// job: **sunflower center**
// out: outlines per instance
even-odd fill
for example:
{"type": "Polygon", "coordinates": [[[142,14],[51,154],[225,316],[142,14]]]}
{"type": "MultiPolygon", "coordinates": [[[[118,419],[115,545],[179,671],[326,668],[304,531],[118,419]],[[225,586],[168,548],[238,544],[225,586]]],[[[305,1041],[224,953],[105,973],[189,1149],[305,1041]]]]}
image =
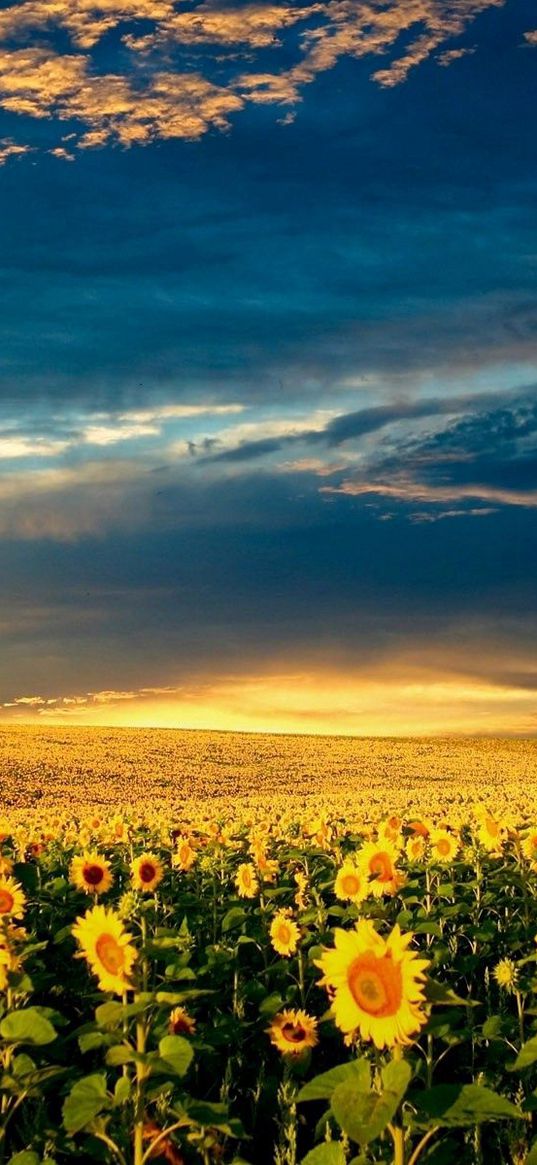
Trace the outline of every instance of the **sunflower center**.
{"type": "Polygon", "coordinates": [[[101,962],[107,971],[112,974],[116,974],[122,970],[124,965],[124,957],[123,950],[113,935],[107,934],[101,934],[96,943],[96,952],[101,962]]]}
{"type": "Polygon", "coordinates": [[[366,951],[353,961],[349,968],[347,977],[349,989],[357,1005],[364,1011],[372,1016],[379,1017],[394,1015],[398,1010],[402,1001],[403,989],[400,965],[394,963],[390,955],[378,958],[373,951],[366,951]]]}
{"type": "Polygon", "coordinates": [[[10,912],[14,905],[14,899],[12,894],[7,890],[0,890],[0,914],[5,914],[10,912]]]}
{"type": "Polygon", "coordinates": [[[342,889],[344,894],[350,896],[357,894],[360,888],[360,883],[358,877],[354,874],[346,874],[342,880],[342,889]]]}
{"type": "Polygon", "coordinates": [[[450,844],[448,840],[444,838],[439,840],[437,844],[437,849],[438,853],[442,856],[447,856],[450,851],[450,844]]]}
{"type": "Polygon", "coordinates": [[[290,928],[287,923],[280,923],[278,928],[278,932],[277,937],[280,942],[284,944],[288,944],[291,939],[291,933],[290,928]]]}
{"type": "Polygon", "coordinates": [[[84,866],[83,875],[85,880],[89,885],[96,886],[102,881],[104,875],[104,871],[102,867],[96,864],[89,864],[84,866]]]}
{"type": "Polygon", "coordinates": [[[383,852],[379,852],[372,857],[369,864],[369,868],[371,876],[376,877],[378,881],[383,882],[391,880],[393,873],[392,866],[389,854],[383,852]]]}
{"type": "Polygon", "coordinates": [[[145,883],[150,883],[156,875],[156,870],[154,865],[149,862],[143,862],[139,868],[139,872],[140,880],[145,883]]]}
{"type": "Polygon", "coordinates": [[[493,837],[497,837],[499,833],[499,827],[497,822],[492,818],[488,817],[485,822],[488,833],[493,837]]]}
{"type": "Polygon", "coordinates": [[[281,1031],[284,1038],[289,1042],[295,1044],[301,1043],[306,1037],[306,1030],[299,1024],[295,1025],[290,1022],[286,1022],[282,1027],[281,1031]]]}

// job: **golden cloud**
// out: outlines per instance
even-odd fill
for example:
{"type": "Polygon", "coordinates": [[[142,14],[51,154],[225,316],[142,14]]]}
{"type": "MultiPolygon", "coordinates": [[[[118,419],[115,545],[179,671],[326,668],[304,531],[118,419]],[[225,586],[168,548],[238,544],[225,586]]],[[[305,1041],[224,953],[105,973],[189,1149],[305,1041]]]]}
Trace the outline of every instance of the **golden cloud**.
{"type": "MultiPolygon", "coordinates": [[[[391,0],[332,0],[296,7],[289,3],[231,5],[221,0],[204,0],[179,10],[175,0],[76,0],[25,0],[0,12],[0,107],[8,112],[77,126],[67,150],[60,141],[49,152],[70,161],[76,148],[97,148],[114,141],[124,146],[171,138],[197,139],[212,129],[226,130],[231,115],[241,110],[247,103],[293,105],[300,101],[302,89],[344,57],[392,56],[371,75],[378,85],[391,88],[405,80],[410,70],[432,56],[443,66],[472,51],[448,44],[461,35],[472,20],[487,9],[501,7],[506,0],[391,0]],[[93,49],[112,31],[120,38],[124,50],[117,55],[118,71],[103,73],[93,49]],[[223,56],[229,63],[242,56],[248,64],[221,83],[219,71],[223,56]],[[285,60],[292,50],[299,59],[290,67],[279,68],[279,52],[289,31],[293,36],[292,44],[285,45],[285,60]],[[55,47],[58,31],[69,37],[73,49],[60,54],[55,47]],[[267,68],[266,49],[275,59],[267,68]],[[266,54],[261,68],[257,55],[262,50],[266,54]],[[185,49],[191,55],[185,68],[185,49]]],[[[0,145],[0,163],[29,149],[9,142],[0,145]]],[[[535,43],[535,33],[526,33],[526,42],[535,43]]],[[[279,121],[290,122],[290,114],[279,121]]]]}

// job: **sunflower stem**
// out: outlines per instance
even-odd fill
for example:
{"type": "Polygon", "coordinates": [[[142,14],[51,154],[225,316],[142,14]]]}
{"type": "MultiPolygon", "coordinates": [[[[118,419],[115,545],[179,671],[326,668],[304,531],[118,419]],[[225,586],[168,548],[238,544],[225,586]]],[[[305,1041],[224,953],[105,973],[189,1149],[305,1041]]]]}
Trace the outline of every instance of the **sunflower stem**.
{"type": "Polygon", "coordinates": [[[405,1154],[404,1131],[401,1125],[388,1124],[388,1128],[392,1137],[394,1149],[393,1165],[405,1165],[405,1154]]]}

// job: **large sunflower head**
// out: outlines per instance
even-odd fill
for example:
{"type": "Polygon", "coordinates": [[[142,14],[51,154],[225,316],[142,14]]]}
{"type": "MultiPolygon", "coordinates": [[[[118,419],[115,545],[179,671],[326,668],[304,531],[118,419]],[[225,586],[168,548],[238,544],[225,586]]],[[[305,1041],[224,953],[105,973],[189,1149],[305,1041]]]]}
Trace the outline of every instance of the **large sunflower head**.
{"type": "Polygon", "coordinates": [[[272,946],[276,952],[285,957],[291,956],[296,952],[300,938],[300,932],[298,926],[290,916],[290,912],[285,910],[280,910],[273,918],[270,928],[270,936],[272,946]]]}
{"type": "Polygon", "coordinates": [[[131,862],[131,868],[132,884],[134,888],[143,892],[149,893],[154,891],[162,880],[164,874],[164,870],[160,859],[152,853],[144,852],[131,862]]]}
{"type": "Polygon", "coordinates": [[[101,989],[117,994],[121,994],[132,986],[131,977],[132,970],[137,957],[137,952],[130,942],[132,936],[125,929],[119,914],[112,909],[97,905],[77,919],[72,932],[81,948],[80,956],[85,958],[98,979],[101,989]]]}
{"type": "Polygon", "coordinates": [[[362,874],[369,882],[368,891],[376,897],[391,896],[397,893],[404,881],[402,874],[397,867],[398,851],[393,843],[379,840],[378,842],[369,842],[364,845],[359,856],[359,868],[362,874]]]}
{"type": "Polygon", "coordinates": [[[353,931],[335,930],[335,949],[325,949],[321,958],[316,964],[324,972],[320,983],[327,988],[332,999],[332,1008],[337,1026],[348,1036],[356,1034],[366,1041],[372,1041],[378,1049],[412,1042],[411,1038],[428,1019],[424,1009],[424,973],[429,961],[418,958],[417,953],[408,949],[413,937],[411,933],[403,935],[397,924],[385,940],[379,935],[370,921],[361,919],[353,931]]]}
{"type": "Polygon", "coordinates": [[[432,861],[441,864],[449,864],[455,859],[458,853],[460,846],[459,840],[457,836],[446,829],[442,828],[438,828],[431,831],[430,838],[430,851],[432,861]]]}
{"type": "Polygon", "coordinates": [[[113,878],[108,861],[96,852],[73,857],[70,868],[70,879],[77,888],[89,894],[99,895],[106,892],[113,885],[113,878]]]}
{"type": "Polygon", "coordinates": [[[239,896],[245,898],[254,898],[258,890],[258,882],[254,865],[251,863],[242,863],[239,867],[235,879],[235,883],[237,890],[239,896]]]}
{"type": "Polygon", "coordinates": [[[293,1056],[298,1056],[307,1048],[313,1048],[318,1043],[317,1026],[317,1020],[302,1010],[291,1010],[287,1009],[275,1016],[268,1030],[271,1042],[281,1053],[293,1056]]]}
{"type": "Polygon", "coordinates": [[[0,918],[22,918],[26,902],[26,897],[20,884],[13,878],[9,876],[0,877],[0,918]]]}
{"type": "Polygon", "coordinates": [[[340,868],[337,873],[334,886],[334,895],[341,901],[350,901],[356,903],[363,901],[369,892],[368,882],[363,873],[351,860],[346,860],[340,868]]]}

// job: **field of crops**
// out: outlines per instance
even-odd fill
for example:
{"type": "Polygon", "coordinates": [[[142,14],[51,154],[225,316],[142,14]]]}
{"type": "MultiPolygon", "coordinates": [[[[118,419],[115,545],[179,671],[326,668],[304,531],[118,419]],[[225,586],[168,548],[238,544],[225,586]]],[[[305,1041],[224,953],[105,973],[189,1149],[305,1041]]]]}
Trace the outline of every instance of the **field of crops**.
{"type": "MultiPolygon", "coordinates": [[[[12,795],[0,822],[0,1161],[7,1165],[58,1165],[73,1160],[121,1165],[213,1165],[366,1165],[377,1161],[400,1165],[524,1165],[537,1163],[537,810],[529,781],[531,745],[521,750],[529,765],[526,787],[515,774],[499,788],[483,771],[476,785],[421,781],[419,802],[402,805],[407,779],[384,788],[384,812],[377,812],[383,783],[373,771],[360,789],[351,779],[340,792],[325,779],[292,795],[291,785],[246,790],[158,802],[154,795],[112,808],[106,788],[106,764],[89,753],[84,791],[82,753],[67,752],[60,733],[54,747],[64,803],[45,786],[37,805],[12,795]],[[65,772],[80,765],[69,806],[65,772]]],[[[28,773],[28,757],[21,746],[18,763],[28,773]]],[[[52,767],[52,729],[44,763],[52,767]]],[[[277,748],[266,741],[253,739],[252,748],[277,748]]],[[[439,744],[443,765],[450,750],[439,744]]]]}

